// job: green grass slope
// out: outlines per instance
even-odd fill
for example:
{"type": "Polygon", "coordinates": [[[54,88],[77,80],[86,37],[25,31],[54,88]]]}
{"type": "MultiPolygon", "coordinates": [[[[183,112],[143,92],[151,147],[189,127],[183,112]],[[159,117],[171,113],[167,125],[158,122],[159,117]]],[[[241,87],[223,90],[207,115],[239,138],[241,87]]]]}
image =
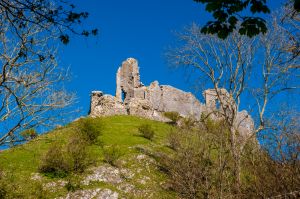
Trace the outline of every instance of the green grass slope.
{"type": "Polygon", "coordinates": [[[64,127],[58,128],[27,143],[8,150],[0,152],[0,168],[4,174],[5,181],[7,190],[10,192],[9,197],[14,198],[65,198],[69,194],[70,198],[76,198],[79,196],[71,195],[79,191],[100,189],[103,190],[110,190],[118,195],[118,198],[172,198],[176,197],[173,192],[169,192],[162,188],[166,178],[153,158],[141,152],[143,148],[150,150],[160,150],[167,151],[166,142],[166,136],[172,127],[170,125],[160,122],[143,119],[131,116],[111,116],[113,117],[96,118],[95,121],[103,124],[103,132],[100,138],[102,145],[106,148],[117,146],[122,155],[118,161],[118,166],[114,167],[104,162],[102,146],[94,145],[89,146],[88,150],[93,162],[85,172],[80,174],[72,174],[64,178],[52,178],[39,173],[38,169],[42,158],[52,144],[57,143],[66,144],[78,126],[79,121],[70,124],[64,127]],[[153,128],[155,132],[154,139],[151,141],[140,136],[138,132],[138,127],[143,124],[150,124],[153,128]],[[87,178],[93,176],[97,170],[101,173],[98,180],[92,180],[88,183],[83,183],[87,178]],[[73,193],[69,192],[73,189],[73,193]]]}

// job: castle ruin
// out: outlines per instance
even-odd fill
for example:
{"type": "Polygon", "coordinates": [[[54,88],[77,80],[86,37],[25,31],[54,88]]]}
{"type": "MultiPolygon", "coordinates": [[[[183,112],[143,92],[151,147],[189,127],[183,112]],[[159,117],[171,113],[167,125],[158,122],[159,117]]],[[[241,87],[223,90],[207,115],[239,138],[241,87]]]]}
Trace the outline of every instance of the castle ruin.
{"type": "MultiPolygon", "coordinates": [[[[116,92],[115,96],[104,94],[100,91],[93,91],[91,97],[90,116],[95,117],[100,116],[123,115],[133,115],[160,121],[168,121],[168,119],[164,117],[164,112],[177,112],[183,117],[192,117],[199,120],[202,114],[208,114],[220,108],[218,105],[218,97],[215,89],[204,90],[203,95],[205,99],[205,104],[202,104],[192,93],[183,91],[168,85],[161,85],[156,81],[153,82],[148,86],[141,84],[138,63],[134,58],[127,58],[117,70],[116,79],[116,92]]],[[[253,130],[254,126],[251,116],[245,111],[237,112],[235,123],[240,126],[237,128],[247,134],[253,130]]],[[[225,89],[220,89],[221,99],[229,103],[234,103],[225,89]]]]}

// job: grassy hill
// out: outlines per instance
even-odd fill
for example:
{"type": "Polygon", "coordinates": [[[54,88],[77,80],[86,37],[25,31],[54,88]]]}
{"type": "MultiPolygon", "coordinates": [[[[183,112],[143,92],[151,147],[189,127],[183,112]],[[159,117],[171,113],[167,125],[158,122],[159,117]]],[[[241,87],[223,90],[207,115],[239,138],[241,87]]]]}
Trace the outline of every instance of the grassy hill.
{"type": "Polygon", "coordinates": [[[23,145],[18,146],[14,148],[0,152],[0,168],[2,171],[2,185],[5,180],[6,197],[11,198],[67,198],[80,198],[80,195],[101,197],[114,198],[173,198],[177,196],[163,188],[166,177],[160,170],[155,160],[144,152],[155,150],[166,151],[170,150],[166,145],[166,137],[172,127],[168,124],[139,118],[131,116],[115,116],[109,117],[92,119],[101,125],[102,134],[99,138],[101,144],[93,144],[88,146],[88,152],[90,159],[88,168],[82,173],[71,173],[63,177],[53,177],[39,172],[39,166],[49,147],[56,143],[62,146],[66,145],[73,134],[79,127],[80,122],[84,119],[74,122],[64,127],[58,128],[46,134],[40,136],[23,145]],[[117,166],[113,166],[105,161],[104,155],[105,149],[115,148],[119,157],[116,162],[117,166]],[[152,141],[141,136],[138,131],[139,126],[144,124],[150,124],[155,133],[154,137],[152,141]]]}
{"type": "Polygon", "coordinates": [[[183,120],[182,126],[176,127],[165,123],[129,116],[115,116],[94,119],[90,118],[81,119],[66,126],[57,128],[22,145],[0,152],[0,198],[66,198],[70,199],[87,198],[111,199],[122,198],[151,198],[156,199],[173,198],[235,198],[270,198],[277,195],[298,197],[300,180],[298,159],[289,161],[285,163],[276,161],[269,156],[266,150],[258,146],[256,140],[249,141],[245,147],[241,159],[241,182],[240,189],[236,192],[234,178],[235,172],[234,159],[230,151],[230,134],[222,121],[213,121],[209,119],[203,123],[191,125],[192,120],[183,120]],[[154,131],[154,138],[150,136],[154,131]]]}

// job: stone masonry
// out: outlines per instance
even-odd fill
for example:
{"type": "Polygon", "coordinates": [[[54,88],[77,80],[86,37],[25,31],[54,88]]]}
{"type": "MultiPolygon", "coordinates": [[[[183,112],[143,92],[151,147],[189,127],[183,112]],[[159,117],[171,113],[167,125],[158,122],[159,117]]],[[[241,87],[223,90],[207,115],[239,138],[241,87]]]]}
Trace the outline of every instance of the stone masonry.
{"type": "MultiPolygon", "coordinates": [[[[156,81],[153,82],[148,86],[141,84],[138,63],[134,58],[127,58],[118,69],[116,77],[116,96],[109,95],[105,95],[100,91],[93,91],[91,98],[90,116],[95,117],[99,116],[122,115],[133,115],[160,121],[168,121],[168,119],[164,117],[163,112],[178,112],[183,117],[193,117],[196,119],[200,119],[202,113],[207,114],[215,110],[219,109],[217,100],[218,98],[214,89],[209,89],[203,92],[206,104],[200,103],[198,99],[191,93],[183,91],[168,85],[161,85],[156,81]]],[[[245,111],[237,112],[237,115],[235,123],[242,126],[238,128],[247,134],[251,132],[253,128],[253,121],[250,115],[245,111]]],[[[231,103],[229,93],[224,89],[220,89],[222,95],[221,99],[231,103]]]]}

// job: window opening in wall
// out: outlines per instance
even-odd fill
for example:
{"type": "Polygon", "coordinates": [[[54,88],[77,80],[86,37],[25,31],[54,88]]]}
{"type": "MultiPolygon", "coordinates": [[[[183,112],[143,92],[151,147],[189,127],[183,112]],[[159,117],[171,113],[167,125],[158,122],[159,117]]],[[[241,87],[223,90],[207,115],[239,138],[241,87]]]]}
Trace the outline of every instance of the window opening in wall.
{"type": "Polygon", "coordinates": [[[216,109],[220,109],[220,102],[217,98],[216,101],[216,109]]]}
{"type": "Polygon", "coordinates": [[[123,103],[126,97],[126,93],[122,88],[122,94],[121,96],[122,98],[123,103]]]}

